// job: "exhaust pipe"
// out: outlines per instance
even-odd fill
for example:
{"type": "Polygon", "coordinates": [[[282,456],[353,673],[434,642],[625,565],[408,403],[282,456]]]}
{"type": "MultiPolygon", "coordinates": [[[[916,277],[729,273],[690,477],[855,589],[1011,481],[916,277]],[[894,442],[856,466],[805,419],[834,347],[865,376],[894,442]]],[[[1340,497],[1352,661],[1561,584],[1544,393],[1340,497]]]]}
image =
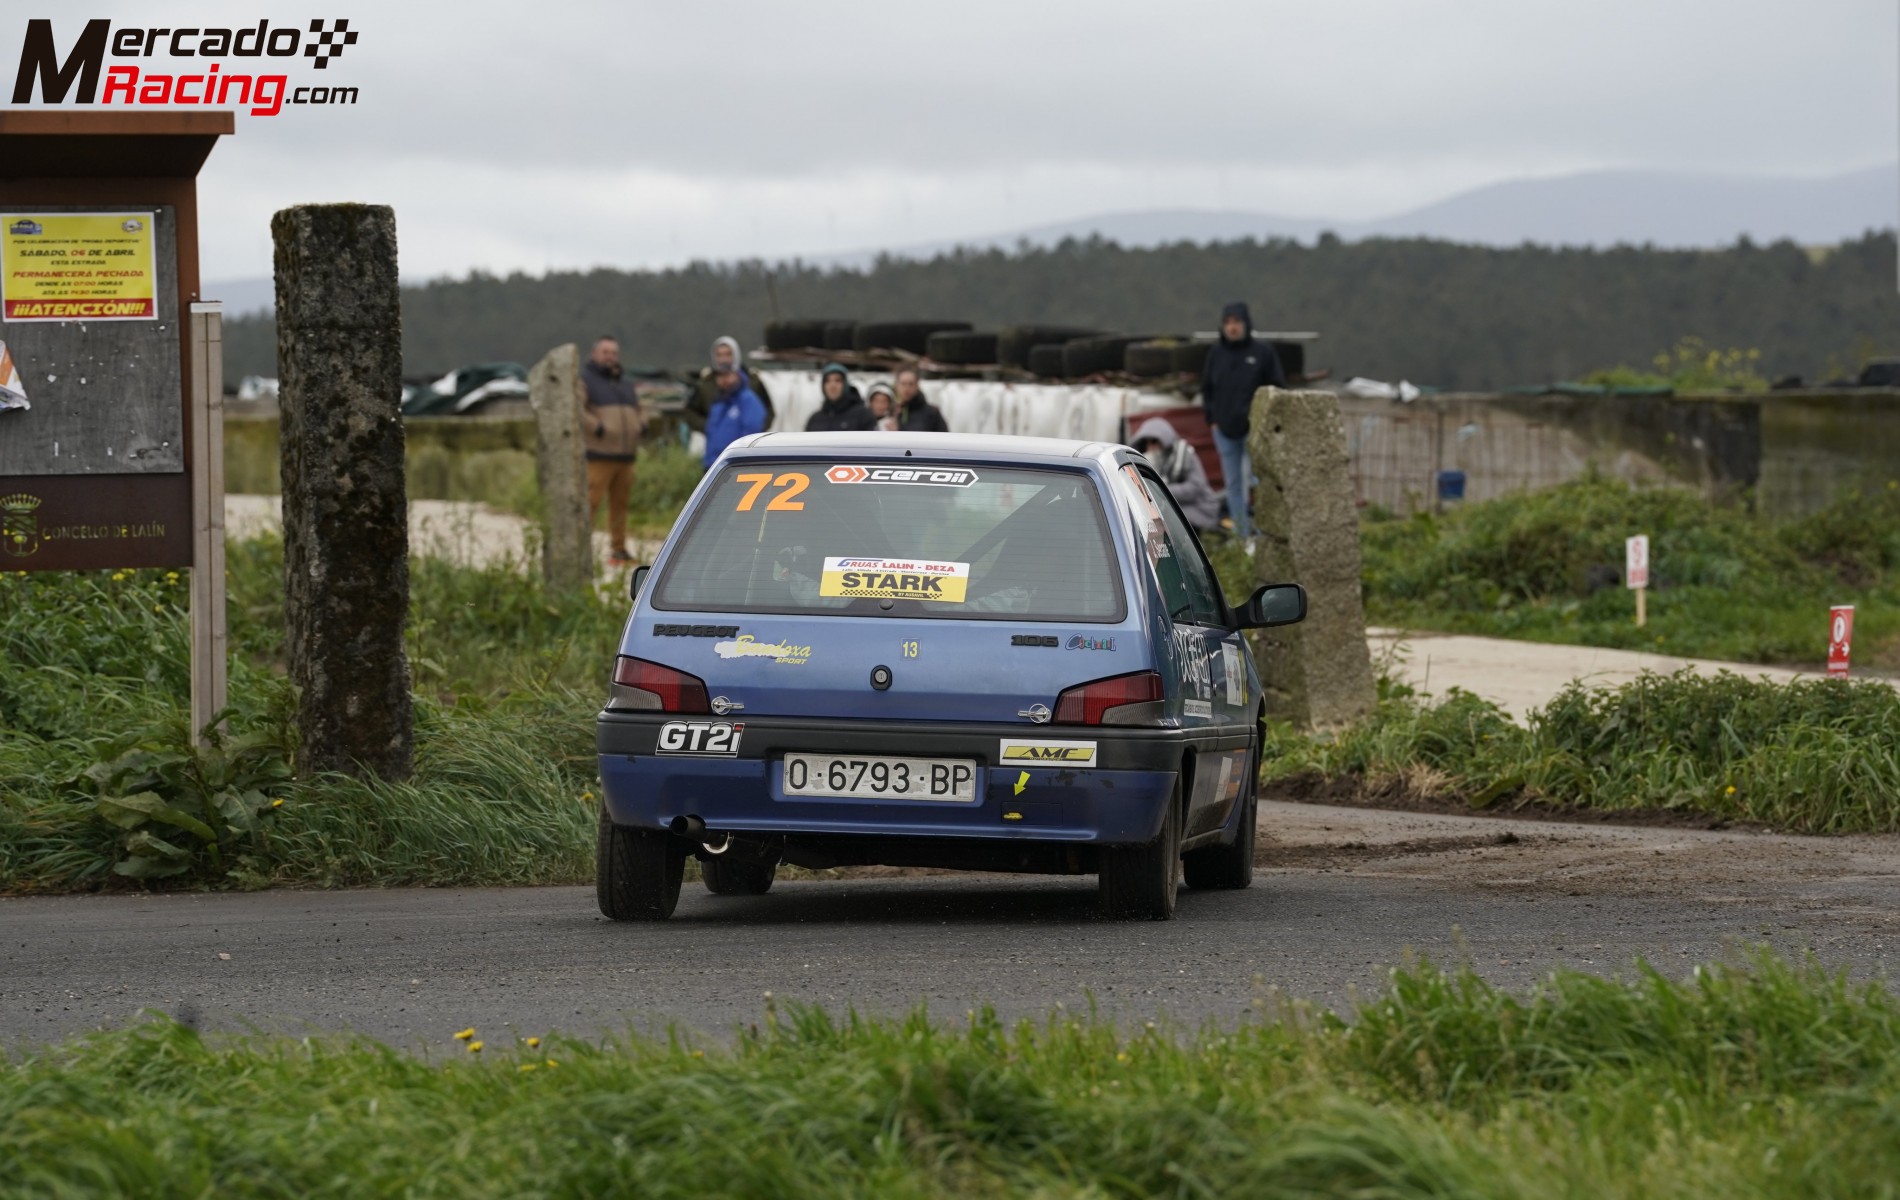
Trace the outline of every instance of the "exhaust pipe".
{"type": "Polygon", "coordinates": [[[728,834],[709,832],[702,818],[695,815],[675,817],[668,827],[674,835],[698,842],[707,853],[714,855],[723,854],[731,848],[732,840],[728,834]]]}

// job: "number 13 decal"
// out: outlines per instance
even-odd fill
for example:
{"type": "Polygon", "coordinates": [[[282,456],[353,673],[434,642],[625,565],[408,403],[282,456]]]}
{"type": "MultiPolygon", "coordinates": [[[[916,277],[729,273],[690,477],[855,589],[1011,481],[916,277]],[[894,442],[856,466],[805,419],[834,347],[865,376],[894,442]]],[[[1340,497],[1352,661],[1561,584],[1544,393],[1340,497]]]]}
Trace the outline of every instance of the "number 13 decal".
{"type": "Polygon", "coordinates": [[[737,482],[751,485],[737,503],[735,511],[750,512],[762,490],[769,485],[781,489],[765,507],[766,511],[803,511],[804,501],[793,499],[809,488],[809,475],[797,472],[787,472],[774,477],[769,473],[739,473],[734,477],[737,482]]]}

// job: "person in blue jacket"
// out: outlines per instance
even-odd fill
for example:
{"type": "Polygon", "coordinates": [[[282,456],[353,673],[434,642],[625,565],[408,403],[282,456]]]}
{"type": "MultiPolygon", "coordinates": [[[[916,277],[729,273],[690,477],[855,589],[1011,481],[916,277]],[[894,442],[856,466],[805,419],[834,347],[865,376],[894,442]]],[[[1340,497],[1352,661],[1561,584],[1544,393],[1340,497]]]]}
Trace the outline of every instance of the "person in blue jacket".
{"type": "Polygon", "coordinates": [[[706,417],[704,466],[710,467],[731,443],[742,437],[761,432],[765,429],[767,418],[765,407],[739,370],[735,366],[715,372],[716,394],[706,417]]]}
{"type": "Polygon", "coordinates": [[[1255,533],[1247,498],[1251,472],[1247,443],[1252,403],[1257,390],[1266,386],[1286,387],[1288,382],[1271,343],[1255,338],[1247,304],[1233,301],[1222,310],[1221,341],[1210,350],[1203,372],[1202,397],[1226,478],[1229,511],[1236,536],[1250,545],[1255,533]]]}

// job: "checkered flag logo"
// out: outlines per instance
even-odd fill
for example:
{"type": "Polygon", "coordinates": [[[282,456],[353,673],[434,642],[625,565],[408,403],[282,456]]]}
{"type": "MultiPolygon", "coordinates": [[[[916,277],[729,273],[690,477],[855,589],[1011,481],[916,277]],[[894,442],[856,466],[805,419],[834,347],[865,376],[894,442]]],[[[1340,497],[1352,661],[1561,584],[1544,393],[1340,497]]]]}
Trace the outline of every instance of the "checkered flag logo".
{"type": "Polygon", "coordinates": [[[349,30],[347,19],[337,19],[334,23],[334,29],[326,29],[324,19],[313,19],[310,24],[310,32],[315,36],[306,44],[305,55],[316,59],[314,66],[318,69],[325,69],[330,59],[341,55],[345,46],[356,44],[359,32],[349,30]]]}

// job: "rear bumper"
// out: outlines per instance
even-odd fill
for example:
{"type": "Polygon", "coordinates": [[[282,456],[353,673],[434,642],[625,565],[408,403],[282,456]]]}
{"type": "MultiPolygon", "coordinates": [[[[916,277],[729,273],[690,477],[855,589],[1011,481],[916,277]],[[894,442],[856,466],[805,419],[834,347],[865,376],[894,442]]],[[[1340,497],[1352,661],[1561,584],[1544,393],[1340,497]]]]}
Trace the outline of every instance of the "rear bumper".
{"type": "Polygon", "coordinates": [[[712,833],[1036,841],[1102,845],[1146,843],[1157,835],[1190,737],[1179,730],[1070,728],[1042,726],[823,721],[782,718],[746,719],[738,757],[694,757],[656,753],[660,725],[680,718],[654,713],[601,713],[597,729],[600,772],[607,809],[616,825],[668,829],[677,818],[698,817],[712,833]],[[788,751],[967,759],[977,763],[974,802],[787,797],[782,785],[783,757],[788,751]],[[998,763],[1003,739],[1092,740],[1097,754],[1091,766],[998,763]]]}

